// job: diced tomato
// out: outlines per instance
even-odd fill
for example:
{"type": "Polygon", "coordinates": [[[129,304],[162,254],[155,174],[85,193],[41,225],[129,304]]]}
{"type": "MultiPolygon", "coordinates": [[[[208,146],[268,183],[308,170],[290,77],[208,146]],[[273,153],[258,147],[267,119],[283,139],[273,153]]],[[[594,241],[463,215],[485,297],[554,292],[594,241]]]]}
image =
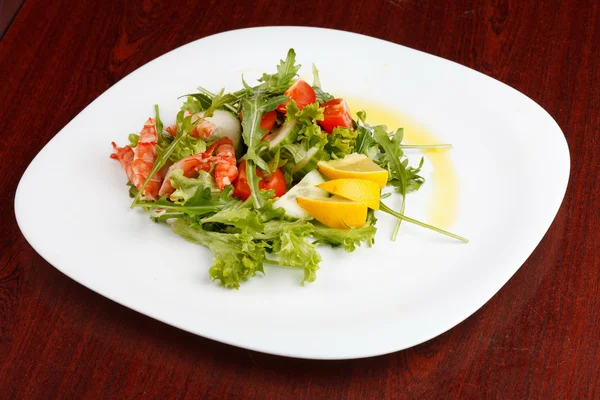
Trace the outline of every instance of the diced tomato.
{"type": "Polygon", "coordinates": [[[337,127],[343,127],[352,128],[352,120],[347,103],[343,99],[339,98],[326,102],[321,105],[324,109],[323,113],[324,115],[324,119],[318,122],[324,130],[330,133],[337,127]]]}
{"type": "Polygon", "coordinates": [[[233,188],[234,186],[233,195],[235,197],[239,197],[243,200],[245,200],[251,196],[251,190],[247,181],[246,170],[246,163],[244,159],[238,166],[238,174],[237,178],[233,182],[233,188]]]}
{"type": "MultiPolygon", "coordinates": [[[[259,183],[259,188],[265,190],[274,190],[274,197],[281,197],[286,193],[287,189],[285,180],[284,175],[280,169],[278,169],[272,173],[270,177],[267,179],[263,177],[259,183]]],[[[258,174],[262,176],[262,174],[258,174]]]]}
{"type": "Polygon", "coordinates": [[[276,111],[269,111],[271,112],[264,113],[261,118],[260,127],[266,131],[270,131],[273,127],[277,118],[277,114],[276,111]]]}
{"type": "MultiPolygon", "coordinates": [[[[257,168],[257,174],[259,178],[259,189],[264,190],[274,190],[275,197],[280,197],[284,195],[287,190],[284,176],[281,170],[277,169],[267,180],[264,174],[257,168]]],[[[240,197],[243,201],[250,197],[251,191],[247,180],[246,169],[246,161],[244,160],[238,165],[238,176],[233,183],[234,189],[233,196],[240,197]]]]}
{"type": "MultiPolygon", "coordinates": [[[[275,111],[269,111],[271,112],[264,113],[261,118],[260,127],[265,130],[267,131],[264,136],[263,134],[262,140],[264,140],[269,133],[273,127],[276,121],[277,117],[277,112],[275,111]]],[[[243,115],[240,111],[239,116],[240,122],[243,121],[243,115]]]]}
{"type": "MultiPolygon", "coordinates": [[[[271,112],[264,113],[261,118],[260,125],[261,128],[265,130],[270,131],[274,125],[277,118],[277,114],[276,111],[269,111],[271,112]]],[[[239,116],[240,122],[244,121],[243,120],[243,115],[240,111],[239,116]]]]}
{"type": "MultiPolygon", "coordinates": [[[[308,83],[303,80],[297,80],[283,95],[295,101],[298,109],[302,109],[305,106],[316,102],[316,94],[314,90],[308,83]]],[[[286,112],[288,102],[287,101],[277,106],[277,111],[284,113],[286,112]]]]}

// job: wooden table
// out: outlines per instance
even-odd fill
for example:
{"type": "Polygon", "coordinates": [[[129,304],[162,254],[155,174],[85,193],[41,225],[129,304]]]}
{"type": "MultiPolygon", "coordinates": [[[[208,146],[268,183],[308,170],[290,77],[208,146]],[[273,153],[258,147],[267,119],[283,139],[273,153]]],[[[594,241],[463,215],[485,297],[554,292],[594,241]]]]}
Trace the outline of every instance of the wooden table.
{"type": "MultiPolygon", "coordinates": [[[[0,398],[55,398],[275,398],[492,398],[513,399],[540,398],[599,399],[600,393],[600,4],[596,1],[459,0],[454,2],[417,0],[297,2],[261,0],[252,8],[242,7],[237,0],[185,1],[130,1],[26,0],[0,42],[1,197],[0,276],[0,398]],[[573,161],[570,182],[561,210],[541,244],[504,288],[478,312],[445,334],[412,349],[369,359],[329,362],[288,359],[235,348],[183,332],[122,307],[70,280],[40,258],[23,239],[14,220],[13,203],[16,185],[31,159],[63,126],[106,89],[143,64],[180,45],[220,31],[260,25],[311,25],[354,31],[395,42],[461,63],[509,84],[538,102],[555,118],[567,137],[573,161]]],[[[545,150],[543,143],[531,152],[545,150]]],[[[40,208],[45,194],[40,193],[40,208]]]]}

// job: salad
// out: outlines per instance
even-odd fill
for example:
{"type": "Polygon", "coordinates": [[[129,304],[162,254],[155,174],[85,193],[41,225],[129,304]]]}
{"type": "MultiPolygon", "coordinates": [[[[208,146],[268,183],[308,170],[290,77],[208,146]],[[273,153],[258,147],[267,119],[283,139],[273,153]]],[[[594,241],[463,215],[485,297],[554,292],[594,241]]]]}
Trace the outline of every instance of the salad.
{"type": "MultiPolygon", "coordinates": [[[[321,258],[316,248],[323,246],[339,247],[350,253],[363,243],[370,248],[374,242],[377,210],[398,218],[392,237],[394,241],[402,220],[465,242],[465,238],[408,217],[404,213],[406,195],[420,188],[425,181],[419,174],[423,161],[412,167],[402,151],[407,147],[402,143],[403,129],[390,133],[385,125],[369,125],[365,111],[358,111],[354,119],[345,101],[323,90],[317,69],[313,66],[313,84],[299,78],[294,49],[290,49],[273,74],[264,73],[255,86],[251,86],[242,78],[242,89],[232,93],[213,93],[199,86],[197,93],[186,95],[174,125],[164,126],[156,105],[154,118],[148,118],[140,132],[128,135],[129,144],[121,147],[113,143],[111,158],[118,160],[126,173],[133,208],[138,207],[148,212],[153,221],[169,225],[172,231],[189,241],[208,247],[214,255],[213,264],[209,271],[210,278],[228,288],[238,289],[241,283],[258,274],[265,274],[264,265],[269,264],[304,270],[302,284],[315,281],[321,258]],[[384,204],[381,192],[387,185],[402,197],[401,207],[396,212],[384,204]]],[[[422,148],[437,148],[429,145],[422,148]]]]}

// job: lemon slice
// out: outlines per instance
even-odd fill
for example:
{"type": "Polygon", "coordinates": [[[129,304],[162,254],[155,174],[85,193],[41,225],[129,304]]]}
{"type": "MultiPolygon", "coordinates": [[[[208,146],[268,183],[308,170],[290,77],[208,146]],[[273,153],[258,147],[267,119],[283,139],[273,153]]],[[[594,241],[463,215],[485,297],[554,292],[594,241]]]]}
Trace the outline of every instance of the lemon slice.
{"type": "Polygon", "coordinates": [[[378,184],[370,180],[362,179],[346,178],[344,179],[335,179],[317,185],[316,187],[332,194],[340,196],[353,201],[366,204],[370,208],[378,211],[380,202],[380,188],[378,184]]]}
{"type": "Polygon", "coordinates": [[[329,227],[340,229],[347,229],[351,227],[359,228],[365,225],[367,216],[367,205],[364,203],[360,203],[338,196],[333,196],[329,198],[315,199],[299,197],[296,199],[298,204],[314,218],[329,227]]]}
{"type": "Polygon", "coordinates": [[[339,179],[348,178],[363,179],[375,182],[382,188],[387,184],[388,176],[388,172],[380,167],[365,155],[356,153],[352,153],[340,160],[322,161],[318,163],[318,169],[322,174],[331,179],[339,179]]]}

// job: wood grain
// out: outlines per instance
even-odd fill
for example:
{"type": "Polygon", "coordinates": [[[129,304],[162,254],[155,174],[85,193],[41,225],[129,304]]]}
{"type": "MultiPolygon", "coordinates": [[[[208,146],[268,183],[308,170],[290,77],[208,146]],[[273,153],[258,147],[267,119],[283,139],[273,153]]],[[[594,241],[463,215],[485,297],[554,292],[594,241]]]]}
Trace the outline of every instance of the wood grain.
{"type": "MultiPolygon", "coordinates": [[[[291,1],[259,0],[250,8],[237,1],[112,1],[26,0],[0,43],[0,118],[2,122],[0,227],[0,398],[202,398],[206,399],[355,398],[381,398],[600,399],[600,89],[600,5],[595,0],[495,1],[460,0],[453,2],[405,0],[371,1],[291,1]],[[350,30],[399,43],[461,63],[507,83],[542,105],[556,120],[566,134],[572,157],[570,182],[562,208],[541,244],[505,287],[478,312],[448,332],[424,344],[405,351],[369,359],[323,362],[282,358],[239,349],[191,335],[138,314],[99,296],[59,273],[32,250],[21,235],[14,219],[13,202],[17,182],[34,155],[69,121],[100,94],[141,65],[184,43],[218,32],[237,28],[266,25],[308,25],[350,30]]],[[[529,151],[544,151],[543,144],[529,151]]]]}

